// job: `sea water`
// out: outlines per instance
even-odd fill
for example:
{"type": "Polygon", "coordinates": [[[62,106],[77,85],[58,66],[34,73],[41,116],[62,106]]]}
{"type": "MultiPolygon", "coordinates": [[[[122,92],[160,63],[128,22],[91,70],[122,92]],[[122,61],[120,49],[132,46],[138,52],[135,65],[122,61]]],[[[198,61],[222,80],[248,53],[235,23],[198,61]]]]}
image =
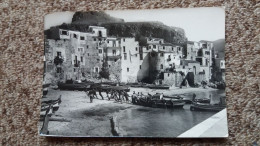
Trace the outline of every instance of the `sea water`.
{"type": "MultiPolygon", "coordinates": [[[[118,115],[117,118],[119,129],[124,136],[131,136],[166,137],[176,137],[186,131],[215,114],[217,112],[197,111],[190,111],[190,105],[186,104],[183,108],[179,109],[172,109],[154,108],[139,106],[121,111],[118,115]]],[[[218,103],[221,96],[225,96],[224,90],[211,90],[213,91],[196,92],[196,98],[207,98],[210,96],[212,96],[213,103],[218,103]]],[[[193,93],[185,94],[186,98],[192,98],[193,93]]]]}

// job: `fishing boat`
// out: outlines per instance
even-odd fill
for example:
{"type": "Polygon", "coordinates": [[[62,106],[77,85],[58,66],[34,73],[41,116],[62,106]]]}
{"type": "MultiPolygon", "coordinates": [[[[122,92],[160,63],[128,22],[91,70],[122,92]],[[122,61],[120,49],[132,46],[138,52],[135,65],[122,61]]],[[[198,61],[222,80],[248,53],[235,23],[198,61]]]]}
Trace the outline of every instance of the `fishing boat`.
{"type": "Polygon", "coordinates": [[[198,102],[193,102],[191,106],[190,105],[190,110],[193,111],[211,111],[215,112],[223,110],[225,107],[226,109],[226,106],[225,97],[221,97],[220,100],[221,101],[217,104],[204,103],[198,102]]]}
{"type": "Polygon", "coordinates": [[[214,111],[214,112],[223,110],[223,109],[227,107],[224,105],[215,104],[215,105],[208,104],[198,103],[194,103],[190,106],[190,110],[192,111],[196,111],[194,110],[199,111],[214,111]]]}
{"type": "Polygon", "coordinates": [[[136,105],[147,106],[147,107],[162,108],[182,108],[184,106],[185,102],[180,99],[166,99],[164,98],[160,99],[156,96],[158,95],[152,96],[147,96],[143,95],[142,97],[134,96],[132,98],[132,103],[136,105]]]}
{"type": "Polygon", "coordinates": [[[59,108],[60,103],[61,105],[61,94],[57,100],[54,100],[42,101],[41,107],[41,111],[45,111],[49,108],[50,104],[53,108],[53,110],[54,112],[58,110],[59,108]]]}
{"type": "Polygon", "coordinates": [[[169,89],[170,87],[171,86],[161,85],[148,85],[147,87],[151,89],[169,89]]]}

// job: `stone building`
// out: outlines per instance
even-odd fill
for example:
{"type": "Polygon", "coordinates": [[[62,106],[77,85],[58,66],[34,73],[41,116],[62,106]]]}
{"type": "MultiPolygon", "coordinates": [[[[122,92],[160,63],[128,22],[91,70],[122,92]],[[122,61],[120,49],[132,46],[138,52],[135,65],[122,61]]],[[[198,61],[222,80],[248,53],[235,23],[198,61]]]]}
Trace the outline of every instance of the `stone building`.
{"type": "Polygon", "coordinates": [[[111,80],[117,80],[123,82],[140,82],[140,81],[152,83],[165,84],[172,86],[179,86],[182,81],[187,77],[192,84],[201,82],[202,80],[209,81],[212,73],[212,55],[213,46],[212,42],[206,41],[195,42],[187,41],[187,57],[183,59],[183,47],[181,46],[165,42],[164,39],[148,37],[145,41],[144,45],[140,46],[138,41],[131,37],[117,37],[107,36],[107,32],[106,28],[97,26],[89,26],[88,31],[84,32],[60,29],[58,31],[54,31],[51,33],[58,33],[51,39],[46,39],[45,52],[46,63],[45,67],[47,72],[51,72],[55,67],[55,76],[64,81],[70,79],[76,80],[86,78],[99,77],[99,73],[103,65],[106,64],[109,71],[111,80]],[[64,63],[56,65],[52,62],[56,57],[61,58],[64,63]]]}

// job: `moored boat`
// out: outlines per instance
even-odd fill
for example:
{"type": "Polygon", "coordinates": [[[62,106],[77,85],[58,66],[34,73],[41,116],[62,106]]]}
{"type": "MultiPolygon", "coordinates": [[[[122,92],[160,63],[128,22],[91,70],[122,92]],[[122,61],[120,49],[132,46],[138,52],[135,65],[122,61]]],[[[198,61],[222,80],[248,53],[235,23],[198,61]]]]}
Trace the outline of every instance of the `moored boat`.
{"type": "Polygon", "coordinates": [[[197,110],[200,111],[213,111],[215,112],[223,110],[225,107],[226,109],[226,104],[225,97],[221,97],[220,100],[221,101],[217,104],[210,104],[210,102],[204,102],[206,103],[198,102],[194,101],[190,107],[190,110],[193,111],[197,110]]]}
{"type": "Polygon", "coordinates": [[[151,89],[169,89],[170,87],[171,86],[159,85],[148,85],[147,87],[151,89]]]}
{"type": "Polygon", "coordinates": [[[226,106],[217,104],[215,105],[206,104],[200,103],[194,103],[190,106],[190,110],[192,111],[196,111],[194,110],[199,111],[215,111],[213,112],[224,110],[222,109],[226,108],[226,106]]]}
{"type": "Polygon", "coordinates": [[[138,105],[150,107],[159,108],[182,108],[184,106],[185,102],[183,100],[179,99],[164,99],[166,98],[159,99],[157,95],[153,96],[148,96],[136,97],[138,96],[132,97],[132,103],[138,105]]]}

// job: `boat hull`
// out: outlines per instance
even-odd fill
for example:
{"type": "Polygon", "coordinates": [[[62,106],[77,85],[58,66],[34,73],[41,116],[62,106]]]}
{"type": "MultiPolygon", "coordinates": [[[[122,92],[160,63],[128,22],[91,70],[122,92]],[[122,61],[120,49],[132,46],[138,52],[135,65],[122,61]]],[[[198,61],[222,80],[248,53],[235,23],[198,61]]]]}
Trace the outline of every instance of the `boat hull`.
{"type": "Polygon", "coordinates": [[[174,100],[176,101],[168,100],[150,100],[144,99],[140,98],[142,99],[133,98],[132,101],[133,104],[143,106],[157,108],[183,108],[183,107],[185,103],[184,101],[180,100],[174,100]]]}
{"type": "Polygon", "coordinates": [[[190,106],[190,110],[193,111],[208,111],[217,112],[222,110],[227,107],[223,105],[213,105],[207,104],[203,105],[193,104],[190,106]]]}

